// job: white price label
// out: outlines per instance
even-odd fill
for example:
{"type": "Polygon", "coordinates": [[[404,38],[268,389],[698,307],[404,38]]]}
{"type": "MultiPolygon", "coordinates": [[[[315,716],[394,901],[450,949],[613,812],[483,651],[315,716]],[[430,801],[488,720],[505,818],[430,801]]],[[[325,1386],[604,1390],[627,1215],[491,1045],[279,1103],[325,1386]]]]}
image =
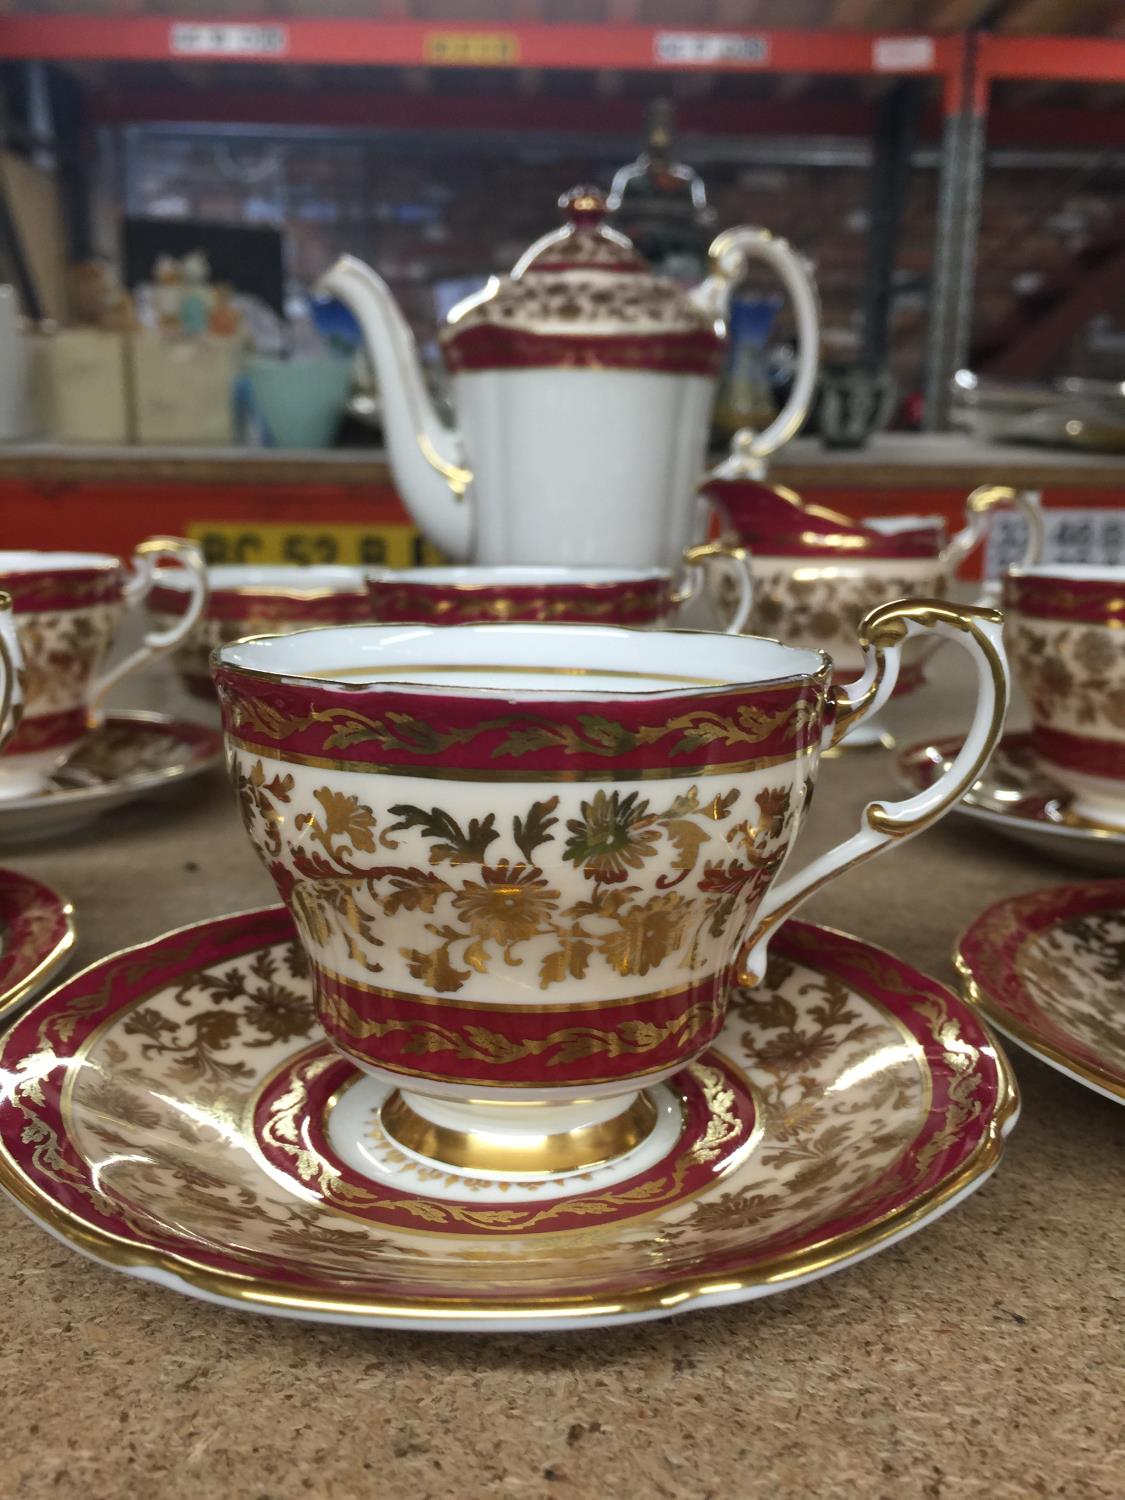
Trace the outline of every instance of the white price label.
{"type": "Polygon", "coordinates": [[[769,38],[764,35],[751,35],[679,32],[657,32],[654,41],[654,57],[657,62],[673,65],[765,64],[769,56],[769,38]]]}
{"type": "Polygon", "coordinates": [[[933,68],[936,56],[934,38],[926,36],[912,37],[892,37],[876,38],[873,43],[872,54],[872,66],[875,71],[896,72],[927,71],[933,68]]]}
{"type": "MultiPolygon", "coordinates": [[[[1064,565],[1086,563],[1101,566],[1119,566],[1125,563],[1125,510],[1105,508],[1048,508],[1043,511],[1045,538],[1043,563],[1064,565]]],[[[992,513],[985,559],[985,573],[990,578],[999,577],[1007,568],[1018,563],[1026,545],[1026,522],[1017,511],[1006,510],[992,513]]]]}
{"type": "Polygon", "coordinates": [[[170,50],[173,55],[183,56],[240,57],[277,57],[288,53],[288,27],[280,25],[174,23],[170,30],[170,50]]]}

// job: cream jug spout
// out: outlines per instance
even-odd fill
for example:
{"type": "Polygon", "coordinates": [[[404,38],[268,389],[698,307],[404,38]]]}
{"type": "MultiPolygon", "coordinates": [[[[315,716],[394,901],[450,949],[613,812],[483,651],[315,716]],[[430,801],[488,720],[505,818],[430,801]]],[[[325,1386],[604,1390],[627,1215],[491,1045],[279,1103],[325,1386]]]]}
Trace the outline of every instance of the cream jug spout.
{"type": "Polygon", "coordinates": [[[442,422],[429,397],[412,333],[384,280],[360,259],[345,254],[320,279],[318,290],[342,300],[358,320],[378,381],[386,440],[394,479],[412,517],[428,538],[452,560],[468,559],[472,545],[472,513],[465,492],[472,477],[465,466],[460,435],[442,422]]]}

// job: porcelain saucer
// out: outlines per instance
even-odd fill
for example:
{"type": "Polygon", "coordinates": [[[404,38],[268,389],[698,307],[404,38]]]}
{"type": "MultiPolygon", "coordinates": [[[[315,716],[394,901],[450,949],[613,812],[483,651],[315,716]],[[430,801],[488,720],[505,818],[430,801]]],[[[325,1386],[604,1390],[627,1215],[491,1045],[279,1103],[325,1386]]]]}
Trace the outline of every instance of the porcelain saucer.
{"type": "MultiPolygon", "coordinates": [[[[1067,794],[1038,767],[1027,733],[1005,733],[986,771],[953,811],[990,825],[1007,836],[1033,846],[1047,855],[1115,873],[1125,872],[1125,829],[1095,823],[1071,812],[1067,794]]],[[[960,737],[949,737],[908,746],[897,759],[898,775],[907,787],[916,791],[931,785],[950,763],[963,742],[960,737]]]]}
{"type": "Polygon", "coordinates": [[[112,712],[89,734],[69,761],[53,777],[45,789],[32,795],[0,801],[0,845],[14,845],[69,833],[109,811],[146,793],[176,784],[221,762],[223,750],[221,733],[211,728],[150,711],[112,712]]]}
{"type": "Polygon", "coordinates": [[[12,870],[0,869],[0,1018],[4,1018],[37,993],[65,962],[75,942],[73,906],[50,887],[12,870]]]}
{"type": "Polygon", "coordinates": [[[831,930],[792,920],[776,936],[768,979],[756,991],[737,991],[716,1046],[653,1095],[653,1134],[611,1165],[522,1182],[440,1168],[394,1144],[384,1123],[381,1087],[330,1050],[313,1022],[305,956],[284,908],[274,907],[196,924],[98,962],[31,1007],[0,1042],[0,1183],[42,1227],[105,1266],[226,1307],[324,1322],[451,1331],[540,1330],[633,1322],[765,1296],[854,1264],[932,1221],[978,1187],[995,1167],[1019,1106],[1013,1075],[982,1021],[960,998],[885,951],[831,930]]]}
{"type": "Polygon", "coordinates": [[[999,902],[982,914],[961,937],[955,957],[967,998],[1004,1034],[1049,1065],[1104,1095],[1125,1102],[1125,880],[1110,880],[1056,887],[999,902]]]}

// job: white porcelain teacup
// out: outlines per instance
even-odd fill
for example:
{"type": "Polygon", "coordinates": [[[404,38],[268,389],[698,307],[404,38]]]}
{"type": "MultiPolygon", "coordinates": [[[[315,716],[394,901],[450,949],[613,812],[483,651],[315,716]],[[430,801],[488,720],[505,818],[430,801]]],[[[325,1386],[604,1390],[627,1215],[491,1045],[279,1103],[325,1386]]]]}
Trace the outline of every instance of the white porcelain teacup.
{"type": "Polygon", "coordinates": [[[131,571],[115,556],[97,553],[37,551],[0,551],[0,589],[11,596],[15,627],[22,656],[22,699],[20,720],[0,757],[0,800],[34,794],[82,741],[106,693],[128,674],[175,647],[193,627],[206,601],[206,582],[202,556],[194,543],[175,538],[153,537],[136,547],[131,571]],[[171,559],[189,574],[190,606],[182,619],[171,630],[149,633],[140,649],[109,671],[102,670],[125,611],[141,602],[152,587],[157,558],[171,559]]]}
{"type": "Polygon", "coordinates": [[[757,982],[773,928],[833,876],[930,824],[956,802],[985,765],[1002,728],[1008,687],[996,612],[903,600],[877,611],[863,624],[865,672],[852,687],[834,686],[825,654],[740,635],[548,624],[338,627],[224,645],[213,658],[232,776],[246,830],[292,912],[311,963],[316,1013],[334,1047],[389,1090],[382,1121],[403,1146],[444,1163],[499,1171],[574,1170],[631,1149],[647,1120],[644,1090],[693,1061],[715,1037],[742,969],[757,982]],[[922,633],[958,641],[971,655],[978,689],[974,723],[952,767],[930,788],[902,802],[869,804],[856,834],[794,876],[777,878],[805,817],[821,751],[892,692],[903,642],[922,633]]]}
{"type": "Polygon", "coordinates": [[[1030,702],[1032,748],[1048,774],[1072,794],[1072,811],[1095,822],[1125,828],[1125,566],[1045,565],[1012,570],[1004,581],[1006,639],[1014,671],[1030,702]]]}
{"type": "Polygon", "coordinates": [[[670,570],[654,568],[640,570],[613,567],[488,565],[414,568],[369,573],[370,617],[379,622],[405,621],[449,625],[503,621],[583,623],[654,627],[669,624],[710,585],[721,582],[733,597],[727,631],[734,634],[745,628],[750,616],[752,597],[749,556],[740,546],[715,542],[687,549],[684,559],[689,581],[679,586],[670,570]]]}

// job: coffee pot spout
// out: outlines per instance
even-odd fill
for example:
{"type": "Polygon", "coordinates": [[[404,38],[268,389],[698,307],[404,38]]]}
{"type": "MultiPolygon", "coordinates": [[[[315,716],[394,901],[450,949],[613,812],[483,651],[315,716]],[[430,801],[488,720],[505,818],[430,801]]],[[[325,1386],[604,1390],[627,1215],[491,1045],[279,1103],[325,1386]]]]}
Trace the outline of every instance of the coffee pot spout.
{"type": "Polygon", "coordinates": [[[385,281],[361,259],[345,254],[322,276],[317,291],[342,300],[357,319],[377,377],[385,435],[394,480],[411,515],[426,537],[452,560],[466,560],[472,547],[472,510],[465,493],[472,475],[465,466],[460,435],[443,423],[430,398],[411,331],[385,281]]]}

